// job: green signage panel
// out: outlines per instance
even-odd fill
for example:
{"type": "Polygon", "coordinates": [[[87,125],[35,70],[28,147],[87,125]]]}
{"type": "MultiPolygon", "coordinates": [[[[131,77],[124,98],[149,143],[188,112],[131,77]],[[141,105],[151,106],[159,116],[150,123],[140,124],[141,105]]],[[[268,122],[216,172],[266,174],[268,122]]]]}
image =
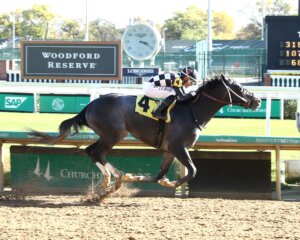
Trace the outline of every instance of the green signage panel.
{"type": "Polygon", "coordinates": [[[44,94],[40,95],[40,112],[43,113],[77,113],[81,111],[90,101],[90,96],[88,95],[65,95],[44,94]]]}
{"type": "MultiPolygon", "coordinates": [[[[33,192],[74,193],[87,191],[89,187],[95,187],[99,185],[103,178],[102,174],[95,164],[87,157],[83,149],[69,148],[32,147],[18,146],[13,146],[10,148],[11,160],[11,172],[12,186],[16,188],[21,188],[26,191],[33,192]]],[[[131,173],[132,175],[157,176],[162,157],[160,153],[154,150],[144,150],[114,149],[106,159],[123,173],[131,173]]],[[[135,183],[131,186],[140,190],[142,195],[144,193],[162,192],[165,194],[174,194],[174,190],[169,188],[163,187],[156,183],[135,183]]],[[[172,166],[167,176],[171,179],[179,178],[176,175],[175,166],[172,166]]]]}
{"type": "MultiPolygon", "coordinates": [[[[260,108],[254,111],[250,109],[245,109],[244,107],[236,106],[225,106],[218,111],[215,116],[218,117],[229,117],[250,118],[265,118],[266,116],[266,101],[267,100],[263,99],[260,108]]],[[[280,118],[280,114],[281,110],[280,105],[280,100],[272,100],[271,103],[271,118],[280,118]]]]}
{"type": "Polygon", "coordinates": [[[0,111],[4,111],[21,112],[34,112],[34,99],[33,94],[24,94],[6,93],[0,93],[0,111]]]}

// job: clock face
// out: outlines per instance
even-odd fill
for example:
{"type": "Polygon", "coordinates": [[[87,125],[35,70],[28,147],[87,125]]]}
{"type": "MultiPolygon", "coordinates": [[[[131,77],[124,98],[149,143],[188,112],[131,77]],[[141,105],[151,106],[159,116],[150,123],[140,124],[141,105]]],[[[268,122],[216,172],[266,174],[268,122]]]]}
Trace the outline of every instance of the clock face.
{"type": "Polygon", "coordinates": [[[122,40],[124,49],[127,54],[132,58],[138,60],[146,60],[151,58],[158,52],[160,45],[160,36],[158,31],[151,26],[143,23],[139,23],[128,27],[123,36],[122,40]]]}

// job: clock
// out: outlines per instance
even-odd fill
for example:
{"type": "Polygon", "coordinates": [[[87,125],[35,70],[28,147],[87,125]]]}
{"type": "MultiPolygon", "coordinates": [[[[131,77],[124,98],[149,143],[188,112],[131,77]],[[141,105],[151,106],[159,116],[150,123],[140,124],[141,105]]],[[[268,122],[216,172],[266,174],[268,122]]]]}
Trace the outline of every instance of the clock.
{"type": "Polygon", "coordinates": [[[137,23],[127,27],[122,37],[122,42],[123,48],[127,55],[131,58],[140,61],[151,59],[157,54],[160,48],[161,37],[157,29],[148,24],[144,23],[137,23]]]}

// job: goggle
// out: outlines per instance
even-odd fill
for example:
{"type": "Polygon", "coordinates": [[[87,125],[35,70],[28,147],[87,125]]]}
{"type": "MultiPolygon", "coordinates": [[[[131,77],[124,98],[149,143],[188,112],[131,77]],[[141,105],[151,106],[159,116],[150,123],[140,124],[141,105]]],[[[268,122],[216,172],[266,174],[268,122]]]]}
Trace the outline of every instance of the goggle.
{"type": "Polygon", "coordinates": [[[181,74],[185,75],[186,76],[191,80],[196,83],[197,81],[198,80],[190,76],[182,71],[181,70],[181,74]]]}

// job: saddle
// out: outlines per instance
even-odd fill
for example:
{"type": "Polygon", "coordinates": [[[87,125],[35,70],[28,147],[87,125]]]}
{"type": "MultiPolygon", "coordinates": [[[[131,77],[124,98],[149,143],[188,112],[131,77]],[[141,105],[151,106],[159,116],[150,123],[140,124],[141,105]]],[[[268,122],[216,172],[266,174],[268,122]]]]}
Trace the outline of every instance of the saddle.
{"type": "Polygon", "coordinates": [[[175,105],[174,103],[170,105],[170,106],[167,110],[167,118],[165,121],[154,117],[152,113],[158,106],[159,105],[161,100],[159,99],[155,99],[142,95],[138,95],[136,99],[135,112],[136,112],[141,115],[155,120],[158,121],[158,124],[156,132],[156,146],[158,149],[161,145],[163,138],[164,131],[165,127],[165,123],[167,123],[171,122],[170,112],[171,110],[175,105]]]}

